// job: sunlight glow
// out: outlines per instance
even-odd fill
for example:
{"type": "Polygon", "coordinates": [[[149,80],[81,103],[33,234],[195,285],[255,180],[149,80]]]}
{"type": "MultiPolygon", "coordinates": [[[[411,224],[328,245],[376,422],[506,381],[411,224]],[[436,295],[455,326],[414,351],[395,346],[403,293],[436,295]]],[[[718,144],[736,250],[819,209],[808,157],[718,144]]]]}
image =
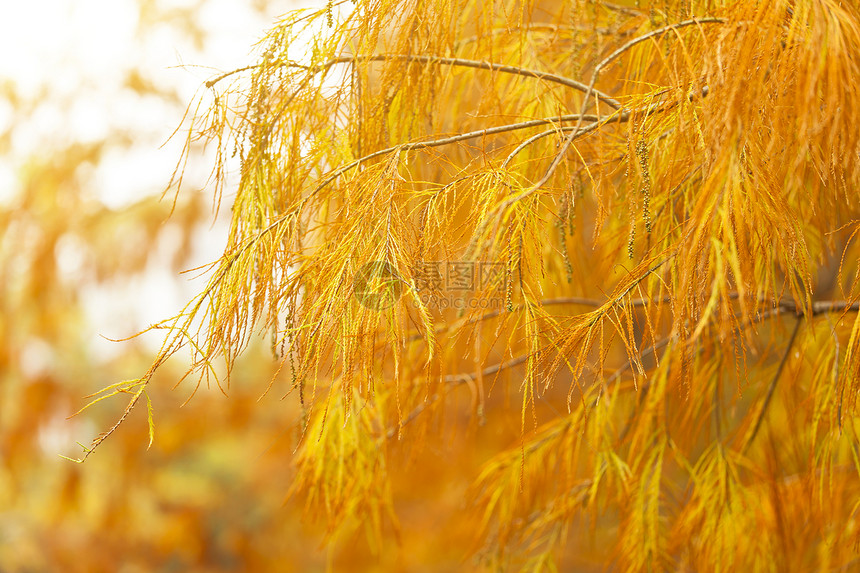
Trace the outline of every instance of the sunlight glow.
{"type": "MultiPolygon", "coordinates": [[[[182,137],[169,139],[201,85],[216,73],[247,65],[254,45],[280,15],[294,7],[292,1],[269,1],[263,9],[232,0],[206,0],[199,2],[176,0],[48,0],[36,3],[18,2],[6,4],[0,24],[0,79],[0,135],[0,171],[0,203],[12,202],[23,191],[21,175],[34,161],[49,163],[72,144],[108,143],[96,164],[82,164],[78,172],[86,183],[85,194],[110,209],[118,210],[164,191],[179,158],[183,143],[182,137]]],[[[123,285],[108,284],[83,286],[82,299],[94,328],[93,354],[107,360],[123,349],[98,335],[123,338],[178,311],[198,286],[169,268],[169,255],[160,265],[150,265],[139,279],[123,285]]],[[[223,223],[207,228],[207,242],[198,241],[191,258],[199,265],[218,257],[227,230],[223,223]]],[[[205,157],[193,158],[186,171],[186,193],[203,189],[211,163],[205,157]]],[[[57,255],[66,260],[59,268],[67,279],[80,274],[71,238],[57,255]]]]}

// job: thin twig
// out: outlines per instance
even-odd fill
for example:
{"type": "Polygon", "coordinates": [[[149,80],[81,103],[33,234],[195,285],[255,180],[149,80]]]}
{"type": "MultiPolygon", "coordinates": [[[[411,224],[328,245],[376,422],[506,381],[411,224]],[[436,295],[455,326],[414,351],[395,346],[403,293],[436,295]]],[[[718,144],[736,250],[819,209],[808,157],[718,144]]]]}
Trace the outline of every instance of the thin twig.
{"type": "Polygon", "coordinates": [[[403,426],[407,425],[415,419],[430,405],[440,398],[438,394],[434,394],[416,406],[406,417],[399,421],[396,425],[389,427],[385,434],[385,439],[391,439],[398,435],[403,426]]]}
{"type": "Polygon", "coordinates": [[[473,373],[448,375],[443,378],[443,382],[451,384],[456,384],[467,383],[475,380],[480,376],[489,376],[497,373],[504,369],[510,368],[518,365],[528,360],[531,354],[524,354],[504,362],[495,364],[484,369],[480,373],[476,372],[473,373]]]}
{"type": "MultiPolygon", "coordinates": [[[[585,92],[585,97],[583,101],[581,116],[588,107],[589,100],[592,94],[598,94],[594,87],[601,71],[613,61],[625,52],[636,45],[672,30],[696,24],[715,23],[726,23],[723,18],[704,18],[687,20],[679,23],[663,27],[636,38],[624,44],[596,65],[589,84],[585,92]]],[[[500,205],[504,211],[514,203],[531,195],[540,189],[547,183],[563,160],[564,156],[576,138],[581,135],[580,130],[582,123],[581,119],[566,139],[549,167],[539,181],[526,191],[506,201],[500,205]]]]}
{"type": "Polygon", "coordinates": [[[775,391],[778,381],[787,362],[802,322],[802,314],[796,317],[795,326],[790,337],[783,355],[776,372],[769,385],[768,390],[752,431],[741,450],[741,453],[745,453],[754,440],[761,426],[775,391]]]}
{"type": "Polygon", "coordinates": [[[512,151],[504,161],[501,166],[501,169],[506,169],[507,166],[513,159],[517,155],[528,146],[538,140],[549,136],[574,129],[573,127],[569,126],[558,129],[552,129],[541,132],[530,137],[525,140],[512,151]]]}
{"type": "Polygon", "coordinates": [[[428,141],[423,141],[405,143],[379,150],[359,158],[348,164],[336,169],[327,177],[320,182],[311,194],[313,195],[344,173],[374,158],[398,151],[410,151],[442,146],[466,140],[538,126],[556,122],[584,120],[596,122],[598,118],[592,115],[588,115],[583,119],[578,113],[550,118],[542,118],[483,129],[428,141]]]}
{"type": "MultiPolygon", "coordinates": [[[[337,64],[348,63],[403,60],[409,62],[465,67],[511,74],[552,82],[584,92],[588,91],[588,86],[578,81],[551,73],[514,66],[474,60],[426,55],[400,54],[379,54],[364,56],[341,56],[333,58],[321,64],[313,66],[308,66],[292,62],[278,63],[283,67],[303,69],[313,75],[325,71],[337,64]]],[[[228,76],[261,66],[255,65],[241,68],[222,74],[205,83],[206,87],[210,88],[228,76]]],[[[599,99],[616,110],[621,108],[621,103],[607,95],[595,90],[591,90],[599,99]]]]}
{"type": "MultiPolygon", "coordinates": [[[[762,322],[780,314],[781,308],[777,307],[769,310],[756,317],[747,320],[740,328],[742,330],[754,324],[762,322]]],[[[623,442],[632,427],[632,423],[638,412],[635,408],[631,413],[626,422],[624,428],[618,438],[619,443],[623,442]]],[[[642,385],[638,401],[641,404],[647,396],[651,385],[649,381],[642,385]]],[[[629,360],[619,371],[627,371],[632,365],[632,360],[629,360]]],[[[670,339],[665,339],[660,341],[661,347],[666,345],[670,339]]]]}
{"type": "Polygon", "coordinates": [[[508,28],[495,29],[483,35],[474,35],[457,41],[454,45],[455,52],[464,45],[500,35],[511,35],[524,32],[528,33],[533,32],[539,32],[543,31],[557,34],[563,31],[580,31],[591,32],[601,35],[628,35],[632,32],[628,31],[619,33],[617,30],[607,27],[594,27],[585,24],[579,25],[571,25],[567,26],[548,23],[533,23],[527,25],[508,28]]]}
{"type": "Polygon", "coordinates": [[[810,312],[807,312],[805,307],[798,305],[793,301],[789,300],[782,300],[778,304],[784,310],[796,313],[801,316],[817,316],[823,314],[841,312],[843,313],[860,311],[860,302],[851,302],[843,300],[832,301],[834,300],[817,301],[813,302],[811,306],[810,312]]]}
{"type": "MultiPolygon", "coordinates": [[[[776,383],[783,368],[786,359],[796,336],[800,321],[805,316],[814,316],[834,312],[860,312],[860,302],[838,301],[817,301],[813,303],[810,312],[806,313],[804,308],[791,301],[778,301],[775,308],[770,309],[747,321],[740,328],[745,329],[753,324],[760,323],[786,312],[790,312],[796,316],[798,320],[788,345],[788,349],[784,355],[778,371],[774,378],[771,382],[762,412],[762,416],[772,396],[776,383]]],[[[628,420],[623,431],[619,437],[619,441],[623,441],[629,431],[631,424],[636,412],[634,411],[628,420]]],[[[632,361],[628,361],[613,374],[613,378],[627,370],[632,366],[632,361]]],[[[647,395],[651,384],[647,383],[642,385],[640,404],[647,395]]],[[[762,420],[760,416],[753,433],[744,448],[748,447],[758,430],[762,420]]],[[[667,343],[669,339],[663,339],[659,343],[661,348],[667,343]]],[[[659,348],[652,347],[645,351],[651,353],[659,348]]],[[[641,357],[645,357],[644,351],[641,357]]]]}
{"type": "Polygon", "coordinates": [[[634,8],[608,2],[601,2],[599,6],[606,9],[634,17],[638,17],[645,16],[643,12],[634,8]]]}
{"type": "MultiPolygon", "coordinates": [[[[538,305],[542,307],[557,305],[579,305],[599,308],[608,302],[596,299],[579,297],[560,297],[558,298],[546,299],[539,301],[538,305]]],[[[452,325],[443,325],[436,327],[434,331],[437,335],[449,330],[455,329],[495,318],[503,313],[498,310],[494,310],[476,317],[470,317],[452,325]]],[[[643,307],[649,304],[671,302],[671,297],[667,295],[663,297],[629,299],[628,304],[631,308],[643,307]]],[[[412,335],[407,339],[407,343],[423,339],[424,335],[419,332],[412,335]]],[[[517,312],[523,310],[527,305],[519,303],[511,312],[517,312]]],[[[478,374],[460,374],[455,376],[468,376],[472,380],[476,379],[478,374]]],[[[736,298],[739,294],[733,291],[729,297],[736,298]]]]}
{"type": "MultiPolygon", "coordinates": [[[[486,376],[494,374],[500,371],[524,363],[532,354],[524,354],[505,362],[496,364],[486,368],[478,373],[448,375],[442,381],[449,383],[465,383],[476,379],[480,376],[486,376]]],[[[619,296],[601,303],[593,299],[570,297],[555,299],[550,299],[542,304],[583,304],[601,307],[608,303],[617,304],[634,287],[630,287],[619,296]]],[[[634,299],[630,301],[632,306],[644,306],[651,302],[669,302],[671,297],[663,297],[659,299],[634,299]]],[[[648,270],[636,284],[671,259],[673,257],[668,257],[648,270]]],[[[654,346],[650,352],[662,347],[666,343],[662,341],[654,346]]],[[[475,320],[483,320],[489,315],[493,314],[498,315],[499,311],[494,311],[475,320]]],[[[647,354],[642,353],[643,357],[647,354]]]]}

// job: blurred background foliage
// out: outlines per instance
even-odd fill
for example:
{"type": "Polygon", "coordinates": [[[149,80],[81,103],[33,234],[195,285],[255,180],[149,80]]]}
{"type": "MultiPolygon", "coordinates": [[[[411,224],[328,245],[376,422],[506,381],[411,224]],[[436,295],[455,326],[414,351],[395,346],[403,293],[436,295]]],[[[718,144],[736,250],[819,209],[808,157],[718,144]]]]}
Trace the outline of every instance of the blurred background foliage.
{"type": "Polygon", "coordinates": [[[203,192],[211,160],[201,148],[188,166],[182,194],[163,193],[183,141],[167,141],[199,86],[214,73],[246,64],[250,48],[279,14],[298,6],[292,2],[109,0],[82,3],[58,0],[13,8],[0,25],[4,55],[0,71],[0,359],[0,567],[1,571],[128,572],[138,571],[387,570],[437,570],[458,565],[468,526],[439,516],[454,516],[478,462],[471,451],[461,451],[459,459],[430,450],[419,473],[406,452],[397,482],[401,549],[371,556],[363,543],[334,543],[331,553],[321,547],[326,532],[302,520],[302,503],[286,499],[291,483],[291,457],[296,445],[297,407],[273,394],[260,399],[276,367],[265,342],[244,354],[226,398],[217,388],[202,388],[183,405],[194,389],[187,382],[173,388],[186,368],[179,359],[159,371],[149,391],[155,411],[156,439],[148,451],[146,409],[138,409],[102,450],[80,466],[60,457],[80,454],[75,442],[88,443],[117,420],[121,402],[106,402],[69,418],[86,403],[85,396],[115,382],[138,376],[147,369],[161,337],[157,331],[122,343],[106,340],[125,338],[177,312],[202,283],[183,271],[216,259],[223,248],[227,230],[213,214],[212,197],[203,192]]]}
{"type": "MultiPolygon", "coordinates": [[[[198,147],[186,168],[182,194],[164,192],[182,147],[181,135],[167,142],[200,85],[215,73],[247,64],[251,47],[279,14],[298,6],[290,1],[108,0],[80,3],[58,0],[15,8],[0,24],[4,53],[16,55],[0,63],[0,295],[0,571],[126,572],[145,571],[440,571],[473,567],[461,561],[473,540],[475,524],[462,517],[465,492],[483,461],[520,435],[517,404],[481,428],[481,440],[444,430],[425,448],[400,451],[396,439],[386,445],[398,465],[393,484],[399,543],[373,554],[362,538],[335,539],[324,549],[325,526],[305,520],[301,499],[289,499],[299,406],[273,393],[260,399],[277,367],[266,341],[260,341],[242,356],[225,397],[217,388],[202,388],[186,403],[194,388],[187,381],[173,388],[187,368],[178,357],[158,372],[149,389],[155,413],[156,440],[148,451],[146,409],[140,408],[84,465],[65,460],[115,422],[124,402],[106,401],[73,417],[91,394],[112,383],[142,375],[162,339],[158,331],[116,343],[175,313],[205,283],[181,272],[217,259],[224,247],[227,226],[213,214],[212,199],[204,190],[212,160],[198,147]]],[[[451,429],[471,423],[466,413],[451,429]]]]}

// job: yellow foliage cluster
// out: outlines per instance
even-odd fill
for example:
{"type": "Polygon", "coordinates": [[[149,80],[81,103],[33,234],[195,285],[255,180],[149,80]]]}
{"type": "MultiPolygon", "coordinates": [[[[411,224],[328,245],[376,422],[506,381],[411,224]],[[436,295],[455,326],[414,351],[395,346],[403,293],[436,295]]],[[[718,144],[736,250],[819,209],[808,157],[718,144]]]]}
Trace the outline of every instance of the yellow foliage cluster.
{"type": "Polygon", "coordinates": [[[208,286],[180,315],[160,325],[169,334],[152,370],[138,382],[129,409],[139,400],[154,369],[181,348],[191,349],[191,375],[226,386],[236,360],[256,334],[265,333],[282,368],[269,387],[303,408],[293,494],[325,521],[332,538],[360,524],[378,551],[397,533],[392,481],[402,451],[420,468],[427,450],[446,447],[459,460],[473,440],[492,452],[467,495],[480,533],[479,554],[491,563],[541,570],[612,562],[624,570],[828,570],[855,565],[860,492],[856,397],[860,378],[860,292],[857,281],[860,162],[860,11],[854,2],[832,0],[772,1],[658,0],[627,5],[580,0],[570,2],[370,0],[288,15],[261,41],[259,62],[209,80],[189,117],[188,142],[204,138],[218,151],[213,177],[217,205],[231,204],[231,232],[223,257],[211,266],[208,286]],[[450,271],[453,263],[498,270],[495,280],[477,281],[446,309],[452,290],[426,280],[428,267],[450,271]],[[519,436],[504,445],[486,437],[514,422],[519,436]],[[366,285],[367,269],[376,269],[378,284],[366,285]],[[461,437],[450,444],[440,437],[450,430],[461,437]]]}

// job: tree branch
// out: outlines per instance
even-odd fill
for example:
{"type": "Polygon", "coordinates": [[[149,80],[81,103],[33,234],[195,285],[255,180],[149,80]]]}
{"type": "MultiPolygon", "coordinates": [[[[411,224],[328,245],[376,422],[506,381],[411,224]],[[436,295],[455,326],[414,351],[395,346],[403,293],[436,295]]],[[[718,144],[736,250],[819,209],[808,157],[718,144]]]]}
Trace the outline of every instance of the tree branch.
{"type": "Polygon", "coordinates": [[[741,453],[745,453],[754,440],[761,426],[776,388],[778,381],[785,366],[798,333],[802,322],[802,316],[797,316],[794,328],[787,344],[786,348],[776,372],[769,385],[768,390],[752,431],[741,449],[741,453]]]}
{"type": "MultiPolygon", "coordinates": [[[[335,65],[343,63],[350,63],[403,60],[409,62],[443,65],[480,69],[505,73],[547,81],[575,89],[584,93],[588,92],[589,87],[578,81],[551,73],[514,66],[474,60],[428,55],[396,54],[379,54],[366,56],[341,56],[331,59],[324,63],[314,66],[307,66],[293,62],[279,63],[280,67],[303,69],[314,75],[326,71],[335,65]]],[[[225,78],[240,72],[260,67],[259,65],[253,65],[226,72],[204,83],[209,89],[225,78]]],[[[598,101],[602,101],[616,110],[622,107],[620,103],[606,94],[592,89],[591,93],[597,95],[598,101]]]]}
{"type": "Polygon", "coordinates": [[[451,384],[456,384],[467,383],[475,380],[480,376],[487,376],[498,373],[502,370],[516,366],[528,360],[530,354],[524,354],[507,361],[490,366],[481,371],[467,374],[462,374],[448,375],[443,378],[443,382],[451,384]]]}
{"type": "MultiPolygon", "coordinates": [[[[601,71],[620,55],[636,45],[672,30],[696,24],[715,23],[726,23],[723,18],[704,18],[687,20],[679,23],[663,27],[636,38],[626,43],[596,65],[586,91],[580,116],[588,107],[590,96],[598,93],[594,87],[601,71]]],[[[539,181],[526,191],[512,198],[499,205],[504,210],[514,203],[529,196],[544,186],[552,176],[562,161],[564,156],[574,140],[581,135],[580,130],[582,123],[581,119],[566,139],[549,167],[539,181]]]]}

